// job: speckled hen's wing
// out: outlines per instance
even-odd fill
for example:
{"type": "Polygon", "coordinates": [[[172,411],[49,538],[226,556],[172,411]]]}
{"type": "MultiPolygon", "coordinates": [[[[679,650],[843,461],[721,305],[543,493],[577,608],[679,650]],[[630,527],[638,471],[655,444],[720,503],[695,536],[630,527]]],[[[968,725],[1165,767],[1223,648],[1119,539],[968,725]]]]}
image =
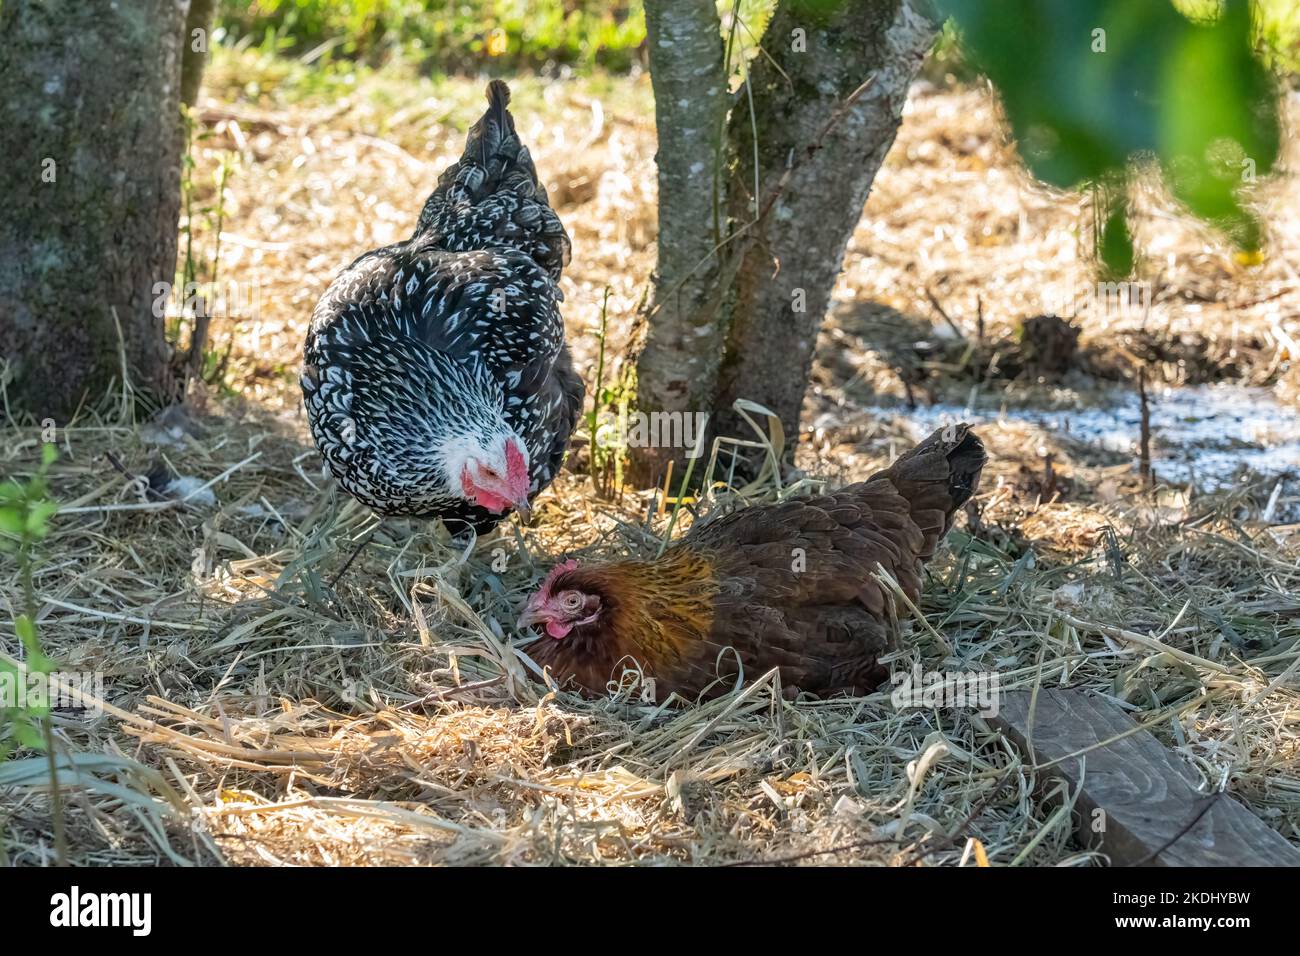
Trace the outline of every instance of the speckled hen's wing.
{"type": "Polygon", "coordinates": [[[379,249],[360,258],[340,275],[317,308],[307,350],[307,361],[327,365],[339,361],[323,355],[316,338],[331,329],[330,340],[370,340],[380,328],[393,337],[418,342],[467,363],[481,363],[492,374],[502,392],[506,417],[528,444],[534,487],[544,488],[553,478],[576,423],[583,397],[582,381],[573,373],[551,279],[530,259],[517,251],[453,253],[414,242],[379,249]]]}
{"type": "Polygon", "coordinates": [[[418,334],[429,344],[455,356],[482,361],[497,379],[504,393],[506,417],[528,444],[534,488],[543,488],[553,479],[575,426],[583,395],[582,381],[573,373],[557,303],[558,288],[534,261],[514,249],[457,253],[425,251],[422,257],[433,265],[431,288],[423,294],[437,305],[422,310],[418,334]]]}

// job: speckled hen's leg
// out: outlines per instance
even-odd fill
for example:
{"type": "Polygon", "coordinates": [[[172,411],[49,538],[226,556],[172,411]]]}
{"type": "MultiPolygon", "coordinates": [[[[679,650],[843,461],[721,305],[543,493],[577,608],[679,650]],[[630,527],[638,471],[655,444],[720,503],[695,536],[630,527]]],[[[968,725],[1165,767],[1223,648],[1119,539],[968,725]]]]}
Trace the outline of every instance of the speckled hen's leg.
{"type": "Polygon", "coordinates": [[[333,592],[344,575],[364,548],[370,543],[379,529],[383,524],[382,518],[369,533],[360,541],[342,566],[329,583],[329,590],[333,592]]]}

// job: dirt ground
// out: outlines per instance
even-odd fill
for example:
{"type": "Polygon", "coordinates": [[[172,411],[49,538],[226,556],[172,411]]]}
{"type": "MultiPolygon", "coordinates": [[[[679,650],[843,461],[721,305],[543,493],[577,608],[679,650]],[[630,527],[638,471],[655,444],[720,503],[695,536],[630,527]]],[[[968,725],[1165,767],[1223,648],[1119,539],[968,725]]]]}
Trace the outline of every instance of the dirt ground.
{"type": "MultiPolygon", "coordinates": [[[[36,574],[42,644],[63,667],[104,670],[109,713],[94,720],[59,719],[60,746],[82,758],[63,812],[77,862],[384,863],[850,863],[974,866],[976,840],[993,865],[1098,863],[1036,792],[1037,771],[972,712],[895,709],[886,689],[866,698],[789,702],[766,680],[698,708],[644,705],[630,686],[602,702],[551,691],[529,677],[527,650],[512,624],[521,599],[559,555],[643,552],[666,530],[644,492],[597,500],[585,475],[567,472],[542,501],[534,528],[506,528],[463,555],[436,528],[390,521],[331,595],[325,583],[374,520],[323,482],[301,409],[296,372],[309,311],[338,270],[363,251],[407,236],[426,194],[481,110],[483,82],[376,75],[326,94],[245,54],[216,61],[199,112],[192,218],[182,227],[207,275],[218,247],[220,277],[213,346],[230,352],[223,383],[197,389],[191,412],[140,427],[96,410],[67,430],[51,484],[63,507],[36,574]],[[161,501],[147,499],[132,474],[187,478],[161,501]],[[218,231],[215,184],[223,162],[231,164],[218,231]]],[[[1300,186],[1296,141],[1254,194],[1270,236],[1262,262],[1247,261],[1177,210],[1152,177],[1134,192],[1147,301],[1076,310],[1080,352],[1060,374],[1006,374],[1020,348],[1019,323],[1075,300],[1088,286],[1088,197],[1047,191],[1024,175],[987,88],[920,83],[850,246],[819,352],[798,466],[812,479],[836,482],[867,473],[917,437],[911,420],[933,402],[984,409],[992,460],[976,509],[935,563],[913,638],[892,667],[997,671],[1003,687],[1078,686],[1111,695],[1189,762],[1207,792],[1225,789],[1300,846],[1300,527],[1276,520],[1296,499],[1296,485],[1249,474],[1211,494],[1175,487],[1142,490],[1131,452],[1084,443],[1057,427],[997,416],[1000,406],[1079,410],[1131,392],[1134,369],[1145,366],[1153,388],[1229,380],[1293,400],[1300,321],[1300,186]],[[1125,640],[1117,627],[1169,643],[1178,657],[1125,640]]],[[[609,347],[618,354],[654,263],[655,166],[648,78],[516,82],[513,110],[575,245],[564,283],[566,320],[579,368],[591,377],[602,298],[609,289],[609,347]]],[[[0,817],[5,857],[22,864],[53,859],[49,803],[39,784],[11,788],[0,817]]],[[[39,447],[35,429],[7,428],[4,472],[30,473],[39,447]]],[[[16,585],[0,584],[9,609],[20,600],[16,585]]]]}

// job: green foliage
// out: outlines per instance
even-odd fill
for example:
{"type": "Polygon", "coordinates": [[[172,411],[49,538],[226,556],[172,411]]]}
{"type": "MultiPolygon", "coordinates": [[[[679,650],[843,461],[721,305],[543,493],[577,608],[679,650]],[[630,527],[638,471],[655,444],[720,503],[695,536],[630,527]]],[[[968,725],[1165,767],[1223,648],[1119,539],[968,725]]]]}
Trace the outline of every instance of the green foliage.
{"type": "MultiPolygon", "coordinates": [[[[1120,196],[1129,161],[1137,153],[1159,159],[1176,196],[1196,214],[1224,228],[1241,247],[1255,249],[1259,240],[1258,225],[1240,203],[1236,192],[1243,182],[1268,172],[1277,156],[1279,137],[1274,81],[1254,52],[1251,11],[1247,0],[1226,0],[1218,18],[1193,20],[1166,0],[1007,0],[996,4],[977,0],[941,0],[960,26],[966,51],[998,87],[1025,160],[1036,177],[1063,188],[1086,182],[1107,184],[1107,195],[1120,196]]],[[[1131,245],[1112,208],[1105,211],[1109,227],[1098,236],[1102,259],[1117,266],[1132,259],[1131,245]]]]}
{"type": "MultiPolygon", "coordinates": [[[[57,451],[51,443],[42,446],[42,462],[35,475],[26,481],[7,480],[0,484],[0,550],[16,556],[24,586],[26,608],[15,617],[15,631],[24,649],[25,664],[29,672],[50,673],[51,664],[41,651],[35,619],[35,603],[31,583],[34,547],[48,535],[50,521],[59,506],[47,496],[47,471],[57,457],[57,451]]],[[[48,705],[31,705],[7,707],[0,700],[0,760],[7,758],[15,746],[42,751],[46,746],[45,720],[49,712],[48,705]]],[[[17,688],[25,682],[16,667],[0,659],[0,687],[17,688]]]]}
{"type": "Polygon", "coordinates": [[[1300,5],[1293,0],[1257,0],[1256,11],[1256,47],[1271,66],[1278,70],[1300,74],[1300,5]]]}
{"type": "Polygon", "coordinates": [[[48,499],[46,477],[50,466],[57,458],[57,450],[53,444],[42,445],[42,462],[35,475],[25,482],[13,479],[0,483],[0,550],[22,555],[36,542],[42,540],[48,533],[48,521],[57,510],[57,505],[48,499]]]}
{"type": "Polygon", "coordinates": [[[583,68],[598,66],[613,70],[629,69],[646,35],[641,0],[371,0],[220,0],[216,22],[232,39],[262,44],[263,48],[300,55],[338,56],[377,63],[395,54],[419,59],[438,71],[473,70],[490,63],[509,69],[560,64],[583,68]]]}
{"type": "Polygon", "coordinates": [[[1134,263],[1134,252],[1131,235],[1128,230],[1124,206],[1121,202],[1109,205],[1106,218],[1100,231],[1099,256],[1106,278],[1118,279],[1132,274],[1134,263]]]}
{"type": "Polygon", "coordinates": [[[626,379],[629,370],[625,368],[622,375],[610,382],[606,382],[606,348],[608,325],[608,308],[610,289],[606,286],[602,302],[599,327],[593,330],[599,342],[595,387],[592,393],[591,411],[586,415],[589,472],[594,489],[603,497],[610,497],[614,489],[623,487],[624,449],[617,447],[606,447],[600,443],[601,429],[609,415],[625,415],[633,396],[626,379]]]}

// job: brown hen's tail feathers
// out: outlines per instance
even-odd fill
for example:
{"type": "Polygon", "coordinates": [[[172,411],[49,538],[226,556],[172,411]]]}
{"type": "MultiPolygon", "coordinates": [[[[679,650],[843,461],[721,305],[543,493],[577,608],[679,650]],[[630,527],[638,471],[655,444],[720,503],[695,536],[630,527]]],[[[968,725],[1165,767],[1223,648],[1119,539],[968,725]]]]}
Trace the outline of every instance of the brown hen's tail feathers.
{"type": "Polygon", "coordinates": [[[983,443],[966,423],[941,428],[897,460],[888,468],[870,478],[869,482],[886,479],[908,503],[911,517],[925,535],[927,543],[922,556],[928,557],[951,525],[954,513],[977,492],[981,472],[988,459],[983,443]]]}
{"type": "Polygon", "coordinates": [[[965,503],[977,489],[980,472],[988,460],[982,440],[964,423],[941,428],[900,457],[888,468],[876,474],[871,478],[888,478],[896,483],[913,484],[944,483],[955,508],[965,503]]]}

